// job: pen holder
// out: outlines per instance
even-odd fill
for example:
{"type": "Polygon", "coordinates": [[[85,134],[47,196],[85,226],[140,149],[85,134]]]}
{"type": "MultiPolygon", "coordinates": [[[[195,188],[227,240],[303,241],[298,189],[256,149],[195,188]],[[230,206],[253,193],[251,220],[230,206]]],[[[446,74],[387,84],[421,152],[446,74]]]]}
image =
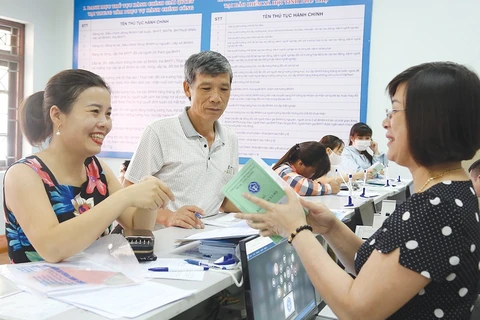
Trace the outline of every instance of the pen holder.
{"type": "Polygon", "coordinates": [[[363,187],[362,192],[360,195],[360,197],[367,198],[368,198],[370,197],[366,195],[366,189],[367,188],[363,187]]]}
{"type": "Polygon", "coordinates": [[[401,182],[400,174],[397,179],[397,182],[401,182]]]}
{"type": "Polygon", "coordinates": [[[348,196],[348,202],[345,206],[344,204],[344,207],[350,207],[354,206],[353,201],[351,196],[348,196]]]}
{"type": "Polygon", "coordinates": [[[386,184],[383,186],[387,187],[390,187],[389,179],[386,179],[386,184]]]}

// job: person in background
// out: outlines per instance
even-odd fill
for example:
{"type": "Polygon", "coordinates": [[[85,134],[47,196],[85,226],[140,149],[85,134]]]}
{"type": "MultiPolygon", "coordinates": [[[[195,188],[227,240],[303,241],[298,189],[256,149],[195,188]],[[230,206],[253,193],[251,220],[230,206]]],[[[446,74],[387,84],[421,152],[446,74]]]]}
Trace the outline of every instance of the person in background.
{"type": "Polygon", "coordinates": [[[289,238],[316,289],[339,319],[470,319],[478,293],[480,252],[480,219],[478,211],[478,200],[468,176],[461,166],[461,161],[471,159],[480,147],[480,79],[475,73],[461,65],[449,62],[436,62],[418,65],[405,70],[391,80],[387,87],[392,104],[383,123],[388,141],[388,159],[408,168],[412,174],[415,193],[395,209],[378,230],[366,242],[359,238],[324,205],[297,198],[290,188],[286,189],[288,203],[283,205],[270,203],[249,194],[245,197],[267,211],[261,214],[236,214],[237,218],[246,219],[251,227],[259,229],[262,236],[278,234],[289,238]],[[347,270],[357,277],[353,278],[332,261],[311,231],[323,236],[347,270]],[[304,207],[310,212],[305,216],[304,207]]]}
{"type": "Polygon", "coordinates": [[[328,184],[323,184],[315,180],[324,175],[330,170],[330,162],[324,146],[320,143],[315,141],[309,141],[294,145],[272,168],[275,172],[293,188],[300,196],[313,196],[331,194],[335,194],[339,192],[340,188],[339,184],[335,182],[328,184]]]}
{"type": "Polygon", "coordinates": [[[128,229],[152,229],[155,222],[156,210],[174,198],[171,192],[158,178],[147,177],[132,188],[123,189],[115,175],[104,162],[94,156],[100,152],[104,140],[112,128],[110,89],[100,76],[85,70],[65,70],[55,75],[48,81],[45,90],[33,94],[23,101],[20,107],[20,122],[23,133],[31,145],[39,147],[50,137],[48,146],[35,154],[22,159],[13,164],[5,173],[3,207],[6,220],[5,227],[9,256],[12,263],[19,263],[42,260],[49,262],[58,262],[79,253],[90,245],[99,237],[109,233],[115,220],[128,229]]]}
{"type": "Polygon", "coordinates": [[[384,153],[380,153],[378,149],[378,144],[372,140],[372,129],[365,123],[360,122],[353,125],[350,131],[349,138],[349,146],[345,147],[342,153],[342,160],[340,166],[341,170],[346,173],[353,173],[362,172],[362,179],[363,177],[363,170],[368,169],[375,163],[379,162],[387,167],[388,161],[384,153]]]}
{"type": "MultiPolygon", "coordinates": [[[[335,181],[340,184],[345,181],[348,181],[349,175],[344,173],[340,168],[340,165],[342,161],[342,153],[344,149],[344,143],[341,139],[336,136],[332,135],[326,135],[319,141],[325,148],[330,160],[331,167],[329,172],[325,175],[319,178],[318,180],[323,183],[330,183],[331,181],[335,181]]],[[[352,174],[352,179],[357,180],[364,179],[364,174],[363,169],[362,171],[356,172],[352,174]]],[[[371,169],[368,169],[366,178],[370,180],[374,176],[371,169]]]]}
{"type": "Polygon", "coordinates": [[[478,197],[479,195],[480,197],[480,159],[478,160],[477,160],[470,166],[468,170],[469,172],[470,178],[472,182],[474,189],[478,197]]]}
{"type": "Polygon", "coordinates": [[[191,106],[185,108],[182,113],[176,116],[156,120],[145,128],[125,175],[124,185],[127,186],[138,183],[143,176],[152,175],[162,180],[171,188],[176,200],[158,211],[157,223],[164,226],[176,226],[186,228],[205,228],[200,216],[216,214],[220,211],[237,212],[238,210],[220,191],[238,170],[238,140],[236,134],[229,128],[218,121],[227,107],[229,99],[233,74],[228,60],[222,54],[212,51],[205,51],[191,55],[185,62],[183,87],[186,97],[190,100],[191,106]]]}
{"type": "Polygon", "coordinates": [[[120,170],[118,178],[122,185],[125,179],[125,173],[128,168],[129,164],[130,164],[130,160],[124,160],[120,167],[120,170]]]}

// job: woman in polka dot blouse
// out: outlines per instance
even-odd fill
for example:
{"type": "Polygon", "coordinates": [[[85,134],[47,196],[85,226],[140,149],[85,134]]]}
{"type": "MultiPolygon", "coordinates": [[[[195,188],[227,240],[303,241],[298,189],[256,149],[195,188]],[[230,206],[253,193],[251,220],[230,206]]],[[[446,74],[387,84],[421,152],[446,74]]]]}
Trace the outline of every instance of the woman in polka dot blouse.
{"type": "Polygon", "coordinates": [[[388,147],[388,159],[408,168],[413,178],[415,193],[395,210],[371,238],[363,242],[343,224],[323,205],[298,199],[292,189],[286,190],[289,200],[288,204],[278,205],[250,196],[245,197],[267,210],[265,214],[237,214],[263,235],[279,234],[289,239],[301,258],[312,282],[322,297],[340,319],[470,319],[480,278],[480,225],[477,198],[469,178],[461,167],[461,161],[472,158],[480,146],[480,81],[477,75],[463,66],[447,61],[414,66],[397,75],[386,87],[393,105],[382,125],[387,129],[388,147]],[[309,230],[300,227],[308,223],[312,226],[314,232],[323,235],[348,271],[357,277],[352,278],[331,259],[309,230]],[[302,206],[310,211],[305,218],[302,206]]]}

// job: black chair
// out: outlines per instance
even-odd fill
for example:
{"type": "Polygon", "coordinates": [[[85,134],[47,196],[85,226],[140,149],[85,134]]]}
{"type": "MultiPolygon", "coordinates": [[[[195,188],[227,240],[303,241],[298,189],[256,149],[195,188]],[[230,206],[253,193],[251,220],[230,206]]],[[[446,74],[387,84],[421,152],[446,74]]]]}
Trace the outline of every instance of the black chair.
{"type": "Polygon", "coordinates": [[[360,206],[355,208],[355,211],[352,217],[348,219],[343,221],[355,234],[356,226],[359,225],[365,225],[369,226],[373,225],[373,221],[375,212],[375,205],[373,200],[371,198],[360,206]]]}

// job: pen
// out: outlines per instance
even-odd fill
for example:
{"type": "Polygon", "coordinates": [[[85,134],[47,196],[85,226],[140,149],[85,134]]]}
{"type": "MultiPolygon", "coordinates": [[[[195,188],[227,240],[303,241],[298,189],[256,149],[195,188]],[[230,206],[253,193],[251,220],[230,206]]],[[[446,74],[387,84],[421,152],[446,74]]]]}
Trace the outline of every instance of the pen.
{"type": "Polygon", "coordinates": [[[227,270],[227,268],[225,267],[218,266],[214,264],[204,263],[200,261],[191,259],[185,259],[184,261],[188,263],[189,264],[193,265],[206,267],[218,269],[227,270]]]}
{"type": "Polygon", "coordinates": [[[195,215],[198,219],[202,219],[202,215],[200,213],[196,212],[195,211],[195,215]]]}
{"type": "Polygon", "coordinates": [[[207,266],[193,267],[194,266],[188,267],[190,266],[186,266],[184,267],[160,267],[150,268],[147,270],[154,272],[173,272],[192,271],[205,271],[209,270],[209,267],[207,266]]]}

